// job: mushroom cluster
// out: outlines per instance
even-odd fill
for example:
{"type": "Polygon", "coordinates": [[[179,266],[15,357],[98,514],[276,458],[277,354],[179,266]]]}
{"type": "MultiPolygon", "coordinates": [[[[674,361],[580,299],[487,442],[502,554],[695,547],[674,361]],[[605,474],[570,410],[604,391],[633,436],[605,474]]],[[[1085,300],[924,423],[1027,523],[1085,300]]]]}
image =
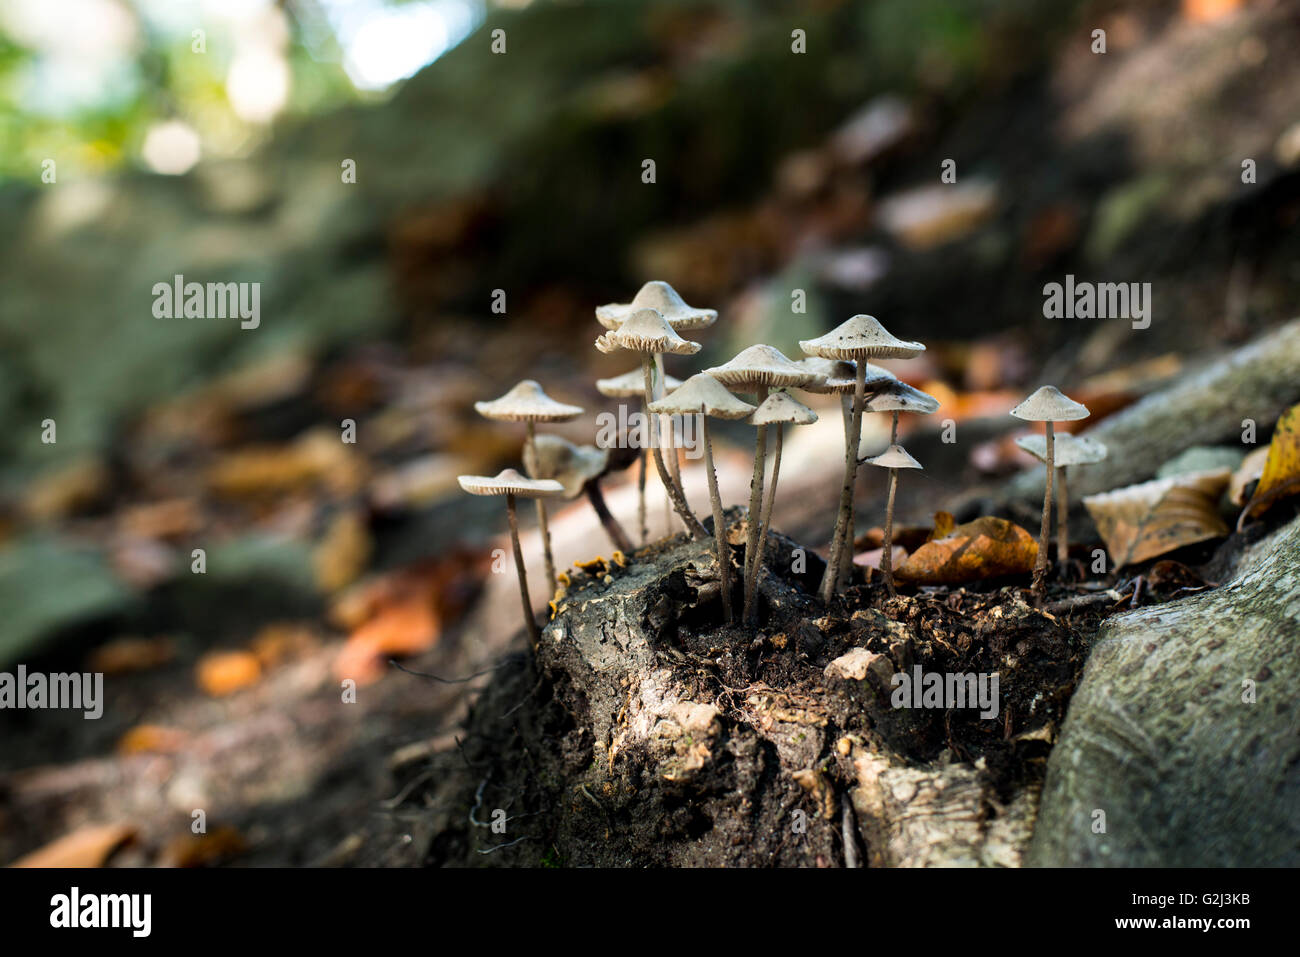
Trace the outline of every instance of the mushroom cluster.
{"type": "Polygon", "coordinates": [[[795,362],[766,343],[750,346],[726,362],[680,381],[666,374],[664,357],[694,355],[702,348],[682,334],[704,329],[716,322],[717,311],[690,306],[667,282],[647,282],[630,302],[598,306],[595,316],[605,331],[594,342],[602,353],[633,352],[639,367],[596,383],[597,392],[613,399],[639,398],[644,426],[638,441],[621,436],[619,448],[578,445],[558,436],[536,434],[536,423],[567,421],[583,413],[581,408],[551,399],[534,380],[524,380],[499,399],[475,404],[479,413],[494,420],[526,423],[522,460],[527,476],[509,468],[496,477],[461,476],[462,488],[475,495],[504,494],[527,628],[535,643],[538,630],[528,593],[517,529],[516,498],[534,498],[548,582],[554,594],[557,580],[547,521],[546,499],[586,496],[619,554],[634,552],[629,536],[607,507],[599,482],[609,471],[640,461],[638,521],[642,546],[648,537],[645,506],[646,478],[652,461],[672,507],[692,538],[713,538],[725,621],[734,622],[730,538],[718,485],[710,420],[744,421],[755,428],[753,471],[744,530],[742,623],[752,626],[758,615],[757,599],[771,527],[786,426],[813,424],[818,416],[790,390],[840,396],[845,446],[845,472],[821,594],[828,601],[848,580],[852,567],[854,486],[860,464],[867,463],[890,469],[882,572],[888,589],[893,590],[889,553],[899,469],[921,467],[897,442],[899,412],[933,413],[939,402],[867,361],[876,358],[912,358],[925,349],[923,344],[895,338],[873,316],[857,315],[822,337],[800,343],[806,357],[795,362]],[[695,515],[686,497],[675,441],[676,427],[686,417],[698,417],[710,498],[711,529],[695,515]],[[862,416],[868,411],[893,414],[891,445],[878,456],[862,450],[862,416]]]}

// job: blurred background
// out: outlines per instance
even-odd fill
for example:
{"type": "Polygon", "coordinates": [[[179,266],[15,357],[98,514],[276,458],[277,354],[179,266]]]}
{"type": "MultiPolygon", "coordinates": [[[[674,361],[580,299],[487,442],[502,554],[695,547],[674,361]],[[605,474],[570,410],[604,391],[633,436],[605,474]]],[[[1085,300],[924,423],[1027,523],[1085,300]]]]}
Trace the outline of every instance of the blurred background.
{"type": "MultiPolygon", "coordinates": [[[[474,683],[449,688],[390,670],[392,655],[445,675],[467,675],[512,646],[518,601],[488,568],[503,528],[498,502],[464,497],[455,476],[518,466],[520,431],[478,418],[471,406],[529,377],[587,413],[554,431],[591,443],[597,413],[614,408],[593,386],[631,363],[593,350],[595,305],[629,300],[646,279],[667,279],[690,303],[720,310],[698,356],[668,363],[680,379],[761,340],[799,357],[797,343],[863,311],[930,351],[892,369],[943,402],[934,423],[904,423],[928,472],[899,510],[916,523],[1024,466],[1004,413],[1037,385],[1052,381],[1103,417],[1182,371],[1292,317],[1300,280],[1300,3],[1265,0],[893,0],[786,3],[712,0],[5,0],[0,7],[0,606],[0,667],[106,673],[104,718],[57,712],[0,712],[0,864],[69,835],[87,863],[195,864],[419,863],[409,820],[382,805],[411,761],[447,746],[474,683]],[[1091,282],[1151,282],[1152,322],[1044,319],[1044,286],[1070,275],[1091,282]],[[260,322],[156,316],[154,285],[185,281],[259,284],[260,322]],[[960,429],[955,446],[933,439],[946,418],[960,429]],[[339,703],[344,677],[360,683],[356,704],[339,703]],[[190,831],[193,809],[207,810],[208,834],[190,831]]],[[[841,461],[837,406],[820,404],[825,427],[790,442],[775,525],[824,548],[841,461]]],[[[560,567],[610,547],[582,502],[560,508],[554,523],[560,567]]],[[[724,429],[720,460],[730,504],[744,501],[752,432],[724,429]]],[[[634,528],[634,474],[609,478],[611,508],[634,528]]],[[[876,482],[859,494],[859,529],[879,521],[876,482]]],[[[655,528],[670,527],[653,493],[655,528]]]]}

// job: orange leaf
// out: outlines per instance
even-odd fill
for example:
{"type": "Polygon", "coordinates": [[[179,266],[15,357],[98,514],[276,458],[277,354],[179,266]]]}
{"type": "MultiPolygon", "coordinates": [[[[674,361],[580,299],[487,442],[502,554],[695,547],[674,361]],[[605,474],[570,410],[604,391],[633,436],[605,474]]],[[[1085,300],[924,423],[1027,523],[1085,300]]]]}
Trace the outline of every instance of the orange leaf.
{"type": "MultiPolygon", "coordinates": [[[[917,549],[895,573],[899,580],[922,584],[951,584],[1031,572],[1037,555],[1037,543],[1032,535],[1016,524],[998,517],[985,516],[951,529],[944,537],[931,540],[917,549]]],[[[937,516],[940,531],[945,523],[937,516]]]]}
{"type": "Polygon", "coordinates": [[[152,753],[164,754],[177,752],[183,747],[188,737],[185,731],[158,725],[142,724],[129,729],[119,741],[117,747],[118,753],[126,755],[152,753]]]}
{"type": "Polygon", "coordinates": [[[11,866],[26,868],[102,867],[115,851],[135,837],[135,828],[126,824],[117,824],[85,826],[52,842],[14,862],[11,866]]]}
{"type": "Polygon", "coordinates": [[[249,651],[211,652],[200,659],[196,667],[197,682],[204,692],[215,697],[226,696],[260,681],[262,669],[258,658],[249,651]]]}

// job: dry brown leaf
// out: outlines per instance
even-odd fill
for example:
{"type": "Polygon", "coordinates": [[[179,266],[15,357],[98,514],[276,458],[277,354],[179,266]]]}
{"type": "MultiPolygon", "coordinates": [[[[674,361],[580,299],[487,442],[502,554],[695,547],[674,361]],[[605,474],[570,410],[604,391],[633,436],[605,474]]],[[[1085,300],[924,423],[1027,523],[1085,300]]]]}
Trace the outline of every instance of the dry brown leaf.
{"type": "Polygon", "coordinates": [[[226,696],[258,682],[262,674],[261,663],[253,653],[246,651],[223,651],[210,653],[201,658],[196,667],[197,682],[204,692],[215,697],[226,696]]]}
{"type": "Polygon", "coordinates": [[[350,494],[358,490],[365,480],[366,465],[350,444],[343,442],[339,431],[317,428],[285,446],[262,446],[243,449],[223,456],[207,475],[208,484],[216,494],[231,498],[250,498],[302,490],[318,484],[337,494],[350,494]]]}
{"type": "Polygon", "coordinates": [[[249,644],[250,649],[264,669],[269,669],[285,661],[304,657],[318,647],[319,639],[311,627],[305,624],[278,622],[265,625],[255,636],[249,644]]]}
{"type": "Polygon", "coordinates": [[[951,529],[945,537],[935,538],[918,548],[894,574],[899,580],[920,584],[954,584],[982,579],[1029,573],[1033,568],[1038,549],[1035,538],[1023,528],[1007,520],[991,516],[984,516],[951,529]]]}
{"type": "Polygon", "coordinates": [[[1283,498],[1300,494],[1300,403],[1284,412],[1278,419],[1263,469],[1253,495],[1242,515],[1239,525],[1247,518],[1265,511],[1275,502],[1283,498]]]}
{"type": "Polygon", "coordinates": [[[371,683],[383,675],[386,658],[412,655],[432,647],[440,634],[440,620],[434,607],[432,594],[426,591],[413,590],[383,608],[376,616],[360,627],[350,636],[334,662],[333,671],[339,679],[354,679],[359,685],[371,683]]]}
{"type": "Polygon", "coordinates": [[[1271,446],[1265,446],[1254,450],[1245,457],[1233,475],[1229,486],[1228,495],[1230,501],[1237,506],[1245,506],[1262,476],[1271,446]]]}
{"type": "Polygon", "coordinates": [[[368,523],[364,514],[357,508],[338,513],[331,522],[324,536],[314,549],[312,558],[314,574],[317,586],[322,592],[334,592],[354,582],[366,567],[372,553],[372,542],[368,523]]]}
{"type": "Polygon", "coordinates": [[[238,830],[225,825],[203,834],[185,833],[170,841],[163,850],[159,859],[159,866],[189,868],[217,865],[241,854],[248,844],[238,830]]]}
{"type": "Polygon", "coordinates": [[[1205,23],[1212,22],[1237,11],[1242,6],[1242,0],[1183,0],[1182,7],[1183,16],[1190,21],[1198,23],[1205,23]]]}
{"type": "Polygon", "coordinates": [[[1218,511],[1217,502],[1230,480],[1231,470],[1223,468],[1201,472],[1189,473],[1147,482],[1084,498],[1084,503],[1098,529],[1115,566],[1121,567],[1161,555],[1184,546],[1224,536],[1229,531],[1218,511]]]}
{"type": "Polygon", "coordinates": [[[91,825],[83,827],[54,841],[14,862],[11,866],[23,868],[66,868],[71,867],[96,868],[104,866],[112,854],[135,837],[136,828],[123,823],[104,825],[91,825]]]}
{"type": "Polygon", "coordinates": [[[111,480],[107,466],[97,458],[83,458],[54,472],[39,476],[24,495],[23,508],[27,515],[35,521],[52,521],[87,508],[103,497],[111,480]]]}

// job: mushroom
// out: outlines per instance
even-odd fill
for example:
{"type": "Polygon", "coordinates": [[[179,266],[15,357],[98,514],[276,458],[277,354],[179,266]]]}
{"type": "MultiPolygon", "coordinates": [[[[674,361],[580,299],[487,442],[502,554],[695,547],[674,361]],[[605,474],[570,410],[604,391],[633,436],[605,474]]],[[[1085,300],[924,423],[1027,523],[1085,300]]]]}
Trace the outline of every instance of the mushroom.
{"type": "Polygon", "coordinates": [[[534,462],[528,469],[530,476],[536,479],[554,479],[564,487],[564,499],[571,500],[584,493],[616,549],[629,554],[634,549],[624,530],[609,510],[598,481],[614,467],[610,451],[591,445],[577,445],[559,436],[543,435],[536,439],[534,462]]]}
{"type": "MultiPolygon", "coordinates": [[[[526,468],[532,455],[536,436],[536,422],[555,422],[572,420],[584,412],[581,407],[559,402],[549,397],[535,380],[527,379],[520,382],[504,395],[495,400],[475,402],[475,410],[486,418],[497,421],[526,422],[526,434],[523,457],[526,468]]],[[[556,577],[545,505],[540,497],[535,501],[537,518],[543,544],[545,570],[551,590],[555,589],[556,577]]]]}
{"type": "Polygon", "coordinates": [[[886,517],[884,529],[883,548],[880,566],[886,587],[891,596],[895,594],[892,565],[892,533],[894,509],[899,469],[919,469],[923,467],[899,444],[891,444],[884,452],[874,457],[862,460],[870,464],[890,469],[886,517]]]}
{"type": "MultiPolygon", "coordinates": [[[[704,370],[732,390],[755,394],[759,406],[767,399],[770,388],[803,387],[820,379],[819,375],[798,365],[769,345],[759,344],[745,349],[724,365],[704,370]]],[[[748,518],[749,525],[745,561],[746,582],[748,582],[750,567],[757,555],[766,454],[767,425],[759,425],[756,436],[754,471],[751,485],[748,518]]]]}
{"type": "MultiPolygon", "coordinates": [[[[817,394],[839,394],[846,448],[850,440],[852,417],[852,397],[856,387],[856,367],[854,362],[849,360],[833,360],[810,355],[795,364],[827,377],[824,382],[810,384],[804,387],[804,391],[817,394]]],[[[866,362],[865,381],[866,394],[873,394],[893,382],[898,381],[890,371],[866,362]]],[[[855,534],[853,526],[854,516],[851,510],[842,550],[841,563],[841,580],[845,579],[852,563],[852,551],[855,534]]]]}
{"type": "MultiPolygon", "coordinates": [[[[689,355],[699,351],[699,344],[680,338],[658,311],[649,308],[636,311],[615,329],[597,338],[595,345],[600,351],[608,353],[623,349],[641,354],[644,385],[642,400],[647,416],[650,397],[655,395],[655,368],[651,357],[667,353],[689,355]]],[[[668,473],[658,443],[652,440],[651,447],[657,471],[674,507],[693,537],[702,538],[708,533],[691,510],[680,486],[668,473]]]]}
{"type": "Polygon", "coordinates": [[[458,481],[464,491],[476,495],[504,495],[516,569],[518,574],[521,598],[525,622],[533,648],[536,649],[540,639],[540,634],[531,604],[522,552],[519,540],[515,501],[518,496],[537,500],[560,495],[565,491],[559,482],[551,480],[536,480],[527,478],[514,469],[505,469],[494,477],[467,475],[458,476],[458,481]]]}
{"type": "Polygon", "coordinates": [[[926,349],[920,342],[899,340],[887,331],[874,317],[858,314],[819,338],[799,342],[805,354],[824,358],[853,360],[856,364],[854,396],[849,440],[846,444],[845,469],[834,533],[820,590],[823,600],[828,601],[837,590],[846,550],[845,539],[852,514],[853,496],[858,459],[857,453],[861,435],[861,419],[865,400],[867,360],[873,358],[912,358],[926,349]]]}
{"type": "MultiPolygon", "coordinates": [[[[630,303],[611,303],[596,307],[596,319],[608,330],[614,331],[639,310],[653,308],[678,333],[700,330],[713,325],[717,318],[716,310],[693,307],[687,304],[671,285],[661,280],[652,280],[644,284],[630,303]]],[[[661,398],[672,388],[665,377],[663,353],[656,353],[654,357],[656,390],[645,399],[652,402],[661,398]]],[[[677,459],[675,455],[668,458],[669,472],[675,482],[681,483],[677,459]]],[[[657,434],[651,433],[657,442],[657,434]]]]}
{"type": "MultiPolygon", "coordinates": [[[[1104,444],[1087,436],[1076,436],[1069,433],[1063,433],[1054,439],[1054,460],[1056,489],[1057,559],[1059,567],[1064,571],[1068,561],[1068,519],[1069,511],[1067,477],[1067,466],[1097,463],[1107,457],[1108,449],[1104,444]]],[[[1033,434],[1016,439],[1016,443],[1020,448],[1041,461],[1046,462],[1046,437],[1033,434]]]]}
{"type": "Polygon", "coordinates": [[[750,564],[745,585],[745,623],[750,624],[756,608],[753,598],[759,571],[767,544],[781,460],[784,428],[785,424],[806,425],[817,421],[817,414],[785,392],[777,392],[770,395],[747,420],[752,425],[763,427],[776,426],[776,435],[771,480],[760,518],[760,530],[755,560],[750,564]]]}
{"type": "MultiPolygon", "coordinates": [[[[641,369],[637,368],[619,376],[596,380],[596,388],[602,395],[613,398],[640,397],[644,395],[644,376],[641,369]]],[[[639,502],[638,507],[638,521],[640,529],[641,545],[645,544],[648,538],[645,491],[648,466],[650,455],[648,448],[641,451],[638,479],[639,502]]],[[[663,387],[669,391],[677,388],[681,385],[681,381],[671,376],[663,376],[663,387]]]]}
{"type": "Polygon", "coordinates": [[[712,451],[708,417],[736,420],[744,418],[752,413],[755,407],[734,396],[716,378],[700,372],[664,398],[650,405],[650,411],[659,414],[679,415],[701,414],[707,473],[714,525],[714,534],[725,620],[729,625],[732,621],[730,574],[730,553],[712,451]]]}
{"type": "Polygon", "coordinates": [[[1011,415],[1026,421],[1041,421],[1045,423],[1045,446],[1043,460],[1046,465],[1045,493],[1039,540],[1039,550],[1035,564],[1033,578],[1033,589],[1040,597],[1045,591],[1045,577],[1048,566],[1047,553],[1055,467],[1054,462],[1054,423],[1058,421],[1073,421],[1085,418],[1090,414],[1085,406],[1070,399],[1053,386],[1043,386],[1012,410],[1011,415]]]}

